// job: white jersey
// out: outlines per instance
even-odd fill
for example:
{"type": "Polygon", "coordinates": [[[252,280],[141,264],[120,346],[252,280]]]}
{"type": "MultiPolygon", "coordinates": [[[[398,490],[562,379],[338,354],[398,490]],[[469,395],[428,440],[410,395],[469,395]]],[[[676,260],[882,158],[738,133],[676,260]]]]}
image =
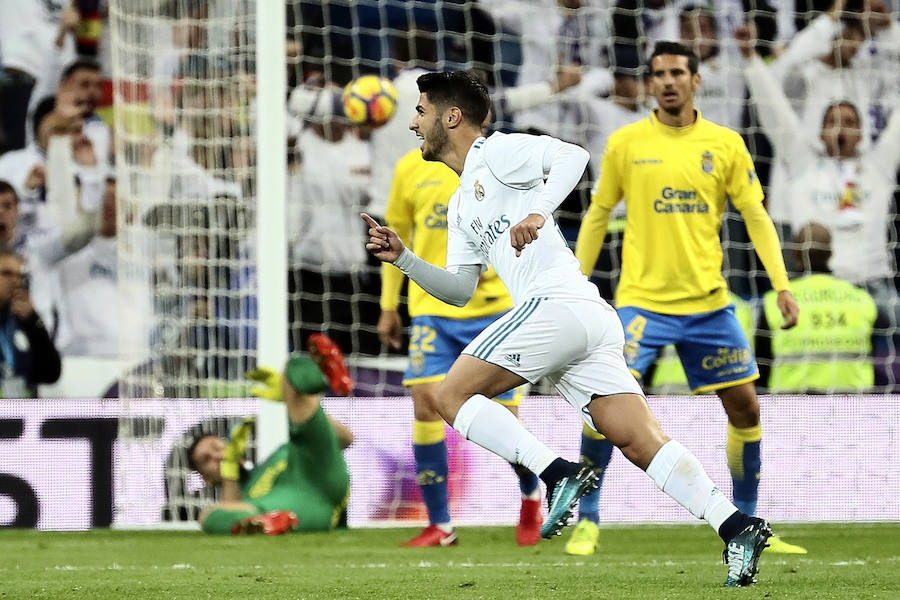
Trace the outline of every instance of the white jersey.
{"type": "Polygon", "coordinates": [[[118,355],[118,337],[119,331],[116,239],[96,237],[85,247],[60,263],[57,306],[59,311],[59,321],[57,333],[57,346],[62,356],[105,356],[114,357],[118,355]]]}
{"type": "Polygon", "coordinates": [[[448,211],[448,240],[447,269],[453,271],[459,266],[477,264],[493,266],[517,305],[535,297],[584,299],[602,302],[596,287],[582,274],[577,260],[551,217],[539,232],[538,239],[527,245],[518,258],[511,246],[509,228],[521,221],[531,212],[532,201],[544,186],[543,154],[553,137],[495,133],[487,139],[481,137],[474,142],[467,155],[459,187],[451,199],[448,211]]]}
{"type": "MultiPolygon", "coordinates": [[[[77,356],[132,358],[142,356],[149,344],[151,327],[149,321],[151,313],[150,296],[146,287],[149,278],[141,266],[129,268],[125,276],[119,277],[116,238],[96,236],[88,245],[67,257],[60,263],[55,302],[59,316],[56,338],[59,351],[64,357],[77,356]]],[[[129,243],[137,241],[133,237],[129,243]]]]}

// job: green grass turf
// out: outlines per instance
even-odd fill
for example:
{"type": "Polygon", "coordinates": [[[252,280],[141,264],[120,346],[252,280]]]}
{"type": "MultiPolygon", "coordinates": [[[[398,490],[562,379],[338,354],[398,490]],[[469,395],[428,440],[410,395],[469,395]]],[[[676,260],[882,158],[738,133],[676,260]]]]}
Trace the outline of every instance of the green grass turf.
{"type": "Polygon", "coordinates": [[[888,524],[794,524],[776,528],[785,539],[808,547],[808,556],[763,555],[758,584],[744,589],[721,589],[727,569],[720,561],[722,544],[707,526],[648,526],[603,528],[599,553],[589,557],[572,557],[562,553],[566,536],[525,548],[516,547],[512,528],[461,528],[459,547],[411,549],[397,547],[416,532],[410,529],[337,531],[329,534],[242,537],[210,536],[198,532],[128,531],[95,531],[80,533],[48,533],[0,529],[0,598],[30,599],[53,598],[102,600],[140,598],[195,599],[199,598],[314,599],[358,598],[368,600],[390,598],[423,599],[631,599],[636,598],[700,600],[718,598],[765,599],[900,599],[900,523],[888,524]]]}

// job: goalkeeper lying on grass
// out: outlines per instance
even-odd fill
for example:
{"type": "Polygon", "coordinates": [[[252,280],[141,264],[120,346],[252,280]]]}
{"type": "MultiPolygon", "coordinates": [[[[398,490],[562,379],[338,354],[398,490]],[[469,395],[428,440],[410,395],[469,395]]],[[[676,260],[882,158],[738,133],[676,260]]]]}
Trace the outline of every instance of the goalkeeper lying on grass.
{"type": "MultiPolygon", "coordinates": [[[[349,492],[349,474],[341,451],[352,443],[352,434],[343,424],[325,414],[320,404],[321,393],[330,386],[316,363],[307,357],[292,357],[287,362],[282,376],[268,367],[248,372],[247,377],[259,383],[250,390],[253,396],[286,403],[289,421],[289,440],[263,462],[247,472],[242,466],[244,455],[253,427],[251,418],[233,428],[228,442],[214,435],[207,435],[197,440],[189,450],[190,465],[201,474],[208,485],[222,484],[223,501],[203,509],[198,519],[206,533],[263,533],[275,535],[291,531],[325,531],[335,527],[346,505],[349,492]]],[[[340,371],[347,377],[345,367],[340,371]]]]}

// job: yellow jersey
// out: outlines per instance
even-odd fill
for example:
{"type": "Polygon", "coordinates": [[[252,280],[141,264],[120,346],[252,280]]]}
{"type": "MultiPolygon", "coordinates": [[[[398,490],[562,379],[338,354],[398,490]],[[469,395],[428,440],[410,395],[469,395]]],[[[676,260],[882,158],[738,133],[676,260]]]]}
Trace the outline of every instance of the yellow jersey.
{"type": "MultiPolygon", "coordinates": [[[[430,263],[442,267],[446,266],[447,248],[447,212],[449,199],[459,186],[459,178],[454,171],[441,162],[423,160],[420,149],[415,149],[402,157],[396,165],[385,215],[386,223],[417,256],[430,263]]],[[[507,290],[492,268],[482,274],[474,295],[465,307],[455,307],[436,299],[410,280],[408,290],[408,309],[411,317],[427,315],[457,319],[471,319],[497,314],[511,308],[513,304],[507,290]]],[[[404,274],[388,263],[382,264],[381,310],[397,310],[404,274]]]]}
{"type": "Polygon", "coordinates": [[[698,110],[694,124],[681,128],[668,127],[659,122],[654,112],[647,118],[621,128],[610,136],[602,161],[601,174],[578,236],[575,252],[585,274],[591,273],[603,242],[610,211],[623,197],[627,205],[621,276],[616,293],[616,306],[633,306],[665,314],[679,315],[713,311],[729,304],[728,290],[721,272],[723,254],[719,233],[727,195],[745,218],[751,237],[777,289],[787,289],[787,277],[774,227],[762,206],[764,195],[750,155],[738,133],[703,119],[698,110]]]}

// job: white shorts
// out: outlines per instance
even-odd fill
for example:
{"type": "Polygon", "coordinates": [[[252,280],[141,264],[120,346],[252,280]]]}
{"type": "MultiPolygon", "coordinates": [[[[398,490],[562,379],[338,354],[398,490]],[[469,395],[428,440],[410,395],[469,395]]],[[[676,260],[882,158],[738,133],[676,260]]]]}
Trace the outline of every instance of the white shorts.
{"type": "Polygon", "coordinates": [[[603,301],[532,298],[495,321],[465,347],[463,353],[494,364],[517,374],[533,384],[543,377],[547,377],[572,406],[576,408],[590,427],[595,428],[586,408],[593,397],[624,393],[644,394],[628,367],[623,356],[624,334],[620,320],[614,309],[603,301]]]}

